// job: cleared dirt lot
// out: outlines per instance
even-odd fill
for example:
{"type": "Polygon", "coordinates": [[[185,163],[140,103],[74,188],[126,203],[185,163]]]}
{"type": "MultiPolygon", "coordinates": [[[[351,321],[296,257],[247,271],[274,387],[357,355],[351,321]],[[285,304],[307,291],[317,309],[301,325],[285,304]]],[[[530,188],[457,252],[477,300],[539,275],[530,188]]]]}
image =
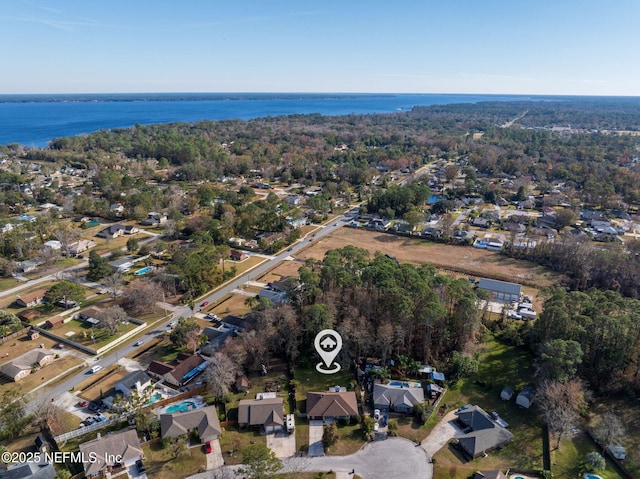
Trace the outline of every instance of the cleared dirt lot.
{"type": "Polygon", "coordinates": [[[544,268],[528,262],[510,259],[499,253],[466,246],[446,245],[413,238],[402,237],[390,234],[350,228],[341,228],[331,235],[318,240],[296,256],[300,259],[322,259],[328,250],[351,245],[367,249],[372,253],[379,251],[395,257],[398,261],[417,264],[428,263],[443,269],[479,277],[486,277],[530,284],[538,287],[551,286],[560,278],[544,268]]]}

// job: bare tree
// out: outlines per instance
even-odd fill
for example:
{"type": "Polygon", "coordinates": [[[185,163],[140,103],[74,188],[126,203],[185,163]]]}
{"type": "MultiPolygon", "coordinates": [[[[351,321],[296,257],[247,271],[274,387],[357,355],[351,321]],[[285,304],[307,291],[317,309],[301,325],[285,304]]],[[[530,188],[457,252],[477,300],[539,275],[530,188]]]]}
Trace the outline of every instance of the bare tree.
{"type": "Polygon", "coordinates": [[[41,430],[48,427],[60,419],[62,412],[62,410],[47,398],[48,399],[42,398],[38,400],[38,401],[33,412],[32,424],[41,430]]]}
{"type": "Polygon", "coordinates": [[[574,379],[564,383],[557,381],[544,381],[539,388],[539,406],[541,413],[543,419],[548,426],[551,433],[556,435],[557,439],[556,450],[559,446],[562,438],[568,434],[575,425],[579,414],[585,410],[586,406],[586,399],[582,381],[578,379],[574,379]]]}
{"type": "Polygon", "coordinates": [[[230,392],[230,387],[234,382],[239,370],[238,366],[225,354],[220,352],[215,354],[214,358],[205,371],[204,375],[208,391],[216,398],[222,398],[230,392]]]}
{"type": "Polygon", "coordinates": [[[105,309],[96,315],[101,322],[101,326],[105,327],[108,331],[110,335],[114,335],[118,333],[119,329],[119,325],[124,323],[128,321],[128,316],[124,310],[119,306],[112,306],[105,309]]]}
{"type": "Polygon", "coordinates": [[[107,291],[111,297],[112,301],[116,301],[117,297],[121,290],[121,287],[124,283],[124,275],[120,272],[116,272],[104,278],[103,282],[106,287],[107,291]]]}
{"type": "Polygon", "coordinates": [[[154,282],[146,280],[133,280],[123,295],[125,302],[125,307],[133,314],[147,313],[155,310],[157,302],[162,300],[163,296],[163,290],[161,286],[154,282]]]}
{"type": "Polygon", "coordinates": [[[600,418],[600,419],[591,432],[595,438],[604,450],[608,446],[617,444],[625,436],[625,426],[621,419],[616,415],[612,413],[605,413],[600,418]]]}

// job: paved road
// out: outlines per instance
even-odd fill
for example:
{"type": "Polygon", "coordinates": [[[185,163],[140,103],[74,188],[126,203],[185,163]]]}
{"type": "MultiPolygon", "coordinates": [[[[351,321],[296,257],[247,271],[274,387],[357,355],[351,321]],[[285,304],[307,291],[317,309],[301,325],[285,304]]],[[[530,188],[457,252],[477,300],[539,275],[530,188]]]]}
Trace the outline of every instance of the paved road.
{"type": "Polygon", "coordinates": [[[214,303],[244,284],[260,276],[303,248],[329,234],[346,224],[347,216],[340,216],[328,224],[322,226],[311,236],[301,239],[286,250],[274,256],[268,256],[269,259],[250,271],[228,282],[209,295],[199,298],[197,304],[194,309],[196,313],[203,307],[199,306],[205,302],[214,303]]]}
{"type": "MultiPolygon", "coordinates": [[[[79,373],[60,383],[48,390],[39,392],[37,397],[27,404],[28,411],[32,411],[44,398],[48,401],[63,397],[64,393],[71,390],[89,377],[88,370],[88,366],[100,365],[105,368],[115,363],[138,348],[134,345],[137,339],[133,339],[128,343],[119,347],[116,351],[98,359],[88,359],[87,368],[81,369],[79,373]]],[[[166,320],[159,324],[153,329],[146,332],[140,339],[150,338],[165,331],[168,323],[181,317],[190,317],[192,314],[192,310],[185,306],[175,307],[168,304],[173,310],[171,314],[167,316],[166,320]]]]}

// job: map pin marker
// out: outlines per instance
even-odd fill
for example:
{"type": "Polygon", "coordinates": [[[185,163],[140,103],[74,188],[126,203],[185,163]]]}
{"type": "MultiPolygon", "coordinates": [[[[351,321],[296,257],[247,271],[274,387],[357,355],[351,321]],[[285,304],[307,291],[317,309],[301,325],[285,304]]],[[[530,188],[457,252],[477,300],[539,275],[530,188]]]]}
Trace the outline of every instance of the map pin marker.
{"type": "Polygon", "coordinates": [[[339,333],[331,329],[324,329],[317,334],[314,341],[314,345],[323,362],[317,364],[316,367],[317,371],[326,374],[332,374],[337,372],[342,368],[338,362],[334,363],[334,360],[342,348],[342,339],[339,333]]]}

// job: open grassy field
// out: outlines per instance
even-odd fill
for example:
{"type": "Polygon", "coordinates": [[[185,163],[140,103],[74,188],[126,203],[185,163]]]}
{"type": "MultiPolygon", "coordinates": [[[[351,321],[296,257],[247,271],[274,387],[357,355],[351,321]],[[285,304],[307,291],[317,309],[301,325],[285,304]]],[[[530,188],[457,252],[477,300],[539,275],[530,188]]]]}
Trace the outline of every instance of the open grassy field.
{"type": "Polygon", "coordinates": [[[289,261],[284,261],[277,266],[256,279],[257,282],[266,283],[278,281],[286,277],[292,276],[296,277],[299,276],[298,271],[300,267],[304,265],[304,262],[293,260],[289,261]]]}
{"type": "MultiPolygon", "coordinates": [[[[108,344],[116,339],[116,335],[110,335],[106,328],[94,328],[82,321],[74,319],[56,328],[52,332],[61,337],[66,337],[84,346],[97,349],[108,344]]],[[[140,325],[129,322],[130,323],[118,325],[119,334],[125,334],[140,325]]]]}
{"type": "Polygon", "coordinates": [[[242,316],[251,311],[250,307],[245,304],[245,302],[249,296],[247,296],[240,294],[229,294],[224,297],[209,308],[207,312],[214,313],[220,317],[231,315],[242,316]]]}
{"type": "Polygon", "coordinates": [[[237,276],[241,275],[250,269],[266,261],[266,259],[262,257],[258,256],[251,256],[246,259],[242,261],[225,260],[225,269],[229,270],[234,267],[236,268],[236,274],[237,276]]]}
{"type": "Polygon", "coordinates": [[[526,284],[539,288],[556,284],[563,278],[547,269],[529,262],[511,259],[496,252],[465,246],[448,245],[384,233],[352,228],[340,228],[330,235],[313,242],[310,246],[299,252],[296,257],[304,261],[305,259],[321,260],[328,250],[354,245],[366,249],[372,253],[378,251],[391,255],[401,262],[417,264],[426,263],[432,264],[445,271],[456,272],[475,277],[485,277],[526,284]]]}

